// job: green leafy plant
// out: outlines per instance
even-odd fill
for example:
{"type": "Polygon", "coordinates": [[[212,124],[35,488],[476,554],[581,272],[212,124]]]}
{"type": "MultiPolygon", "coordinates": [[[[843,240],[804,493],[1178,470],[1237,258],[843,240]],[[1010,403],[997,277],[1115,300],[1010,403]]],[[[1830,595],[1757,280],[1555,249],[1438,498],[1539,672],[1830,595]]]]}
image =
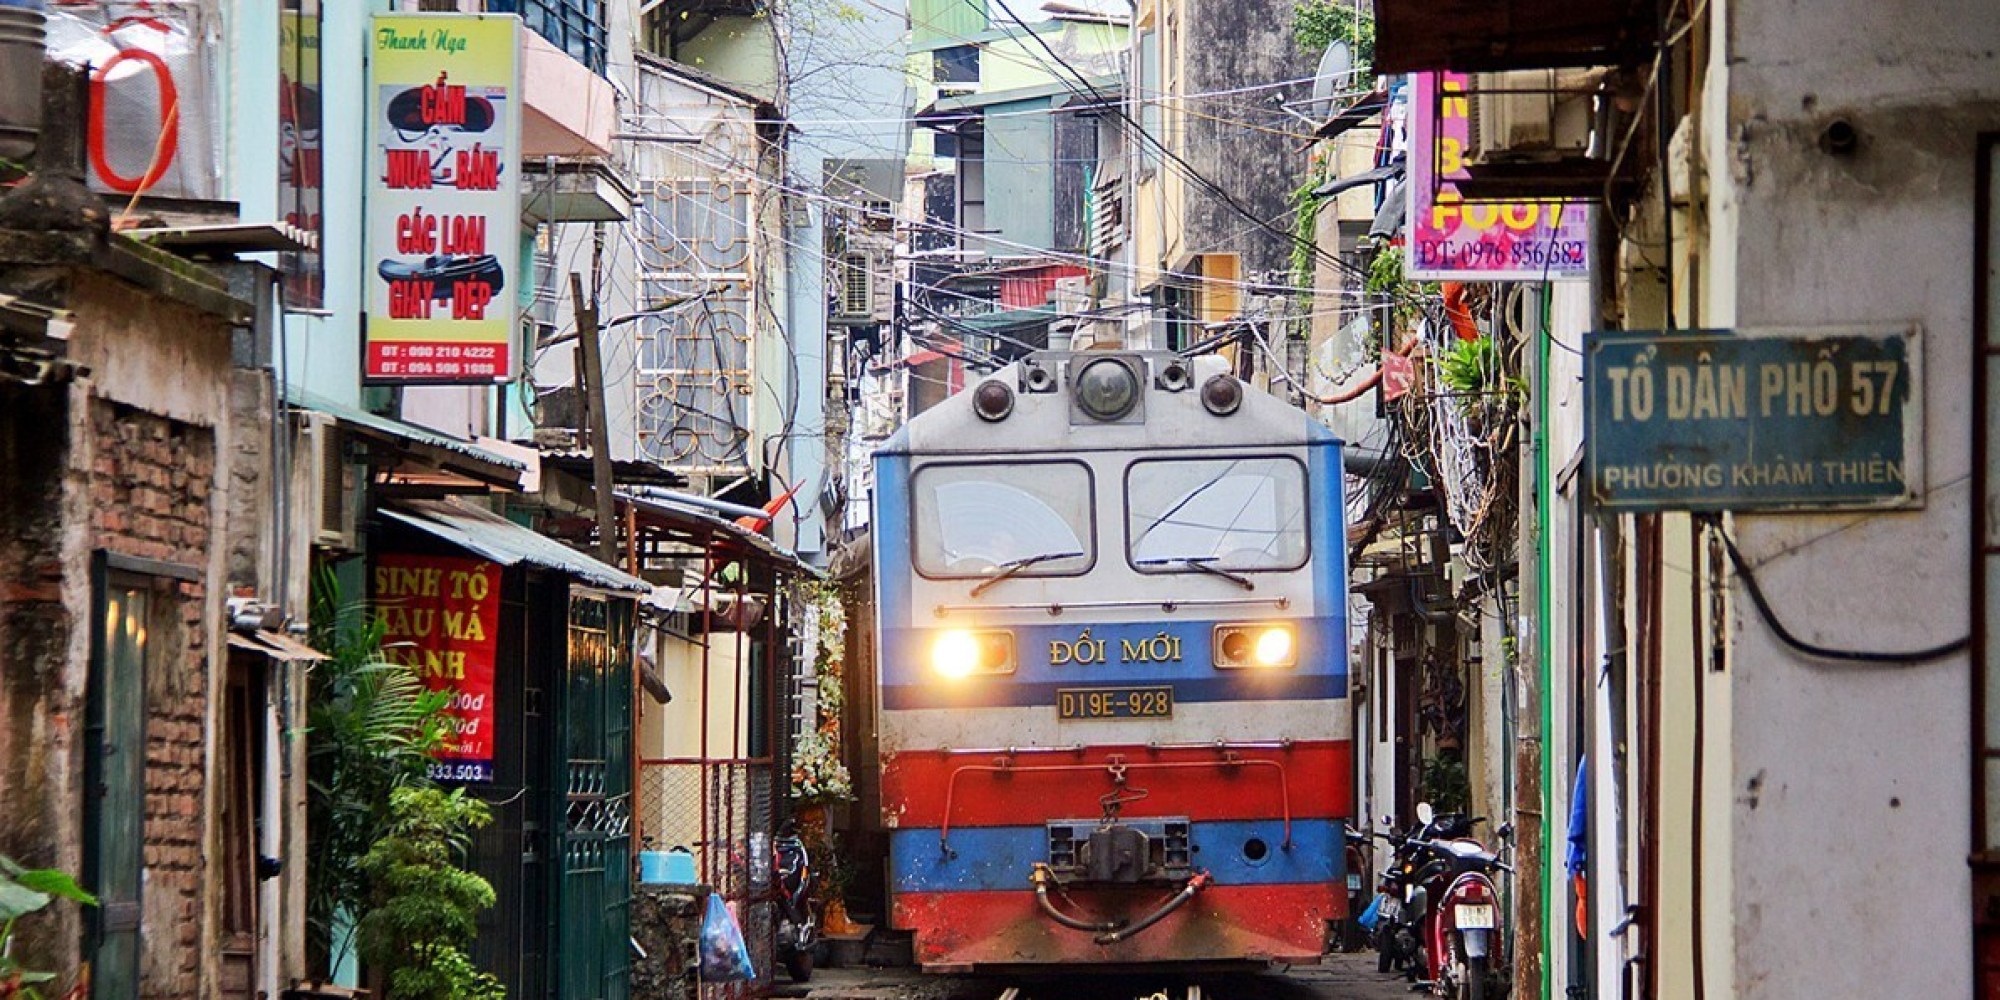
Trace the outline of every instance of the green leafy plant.
{"type": "Polygon", "coordinates": [[[1526,391],[1520,379],[1506,376],[1499,351],[1490,336],[1483,335],[1471,341],[1460,341],[1437,356],[1439,380],[1446,390],[1458,396],[1461,410],[1469,410],[1491,397],[1513,395],[1526,391]]]}
{"type": "Polygon", "coordinates": [[[308,703],[308,797],[309,851],[307,910],[309,949],[324,970],[337,965],[353,946],[352,933],[340,929],[364,910],[370,886],[361,863],[382,833],[394,791],[429,785],[426,772],[432,753],[446,737],[448,692],[428,690],[412,670],[387,660],[382,653],[384,626],[363,604],[344,602],[338,579],[329,571],[314,581],[311,644],[329,658],[314,667],[308,703]]]}
{"type": "Polygon", "coordinates": [[[489,881],[458,866],[470,846],[471,832],[493,821],[489,807],[458,789],[447,792],[434,787],[402,787],[390,792],[387,825],[359,864],[370,886],[369,906],[358,924],[359,950],[366,963],[385,972],[391,1000],[499,1000],[505,993],[497,978],[476,968],[465,953],[477,936],[477,915],[495,904],[495,893],[489,881]]]}
{"type": "Polygon", "coordinates": [[[1423,762],[1420,786],[1422,799],[1430,803],[1437,813],[1463,812],[1469,807],[1470,793],[1469,777],[1463,760],[1454,752],[1442,752],[1423,762]]]}
{"type": "Polygon", "coordinates": [[[60,898],[90,906],[98,905],[96,898],[84,890],[66,873],[53,869],[27,869],[8,857],[0,854],[0,995],[35,1000],[43,996],[37,988],[56,979],[54,972],[31,969],[14,956],[17,921],[41,911],[60,898]]]}
{"type": "Polygon", "coordinates": [[[1318,53],[1337,40],[1347,40],[1353,48],[1356,74],[1364,73],[1372,66],[1375,46],[1375,23],[1371,12],[1356,7],[1353,3],[1340,0],[1305,0],[1295,7],[1293,29],[1294,38],[1300,47],[1310,53],[1318,53]]]}

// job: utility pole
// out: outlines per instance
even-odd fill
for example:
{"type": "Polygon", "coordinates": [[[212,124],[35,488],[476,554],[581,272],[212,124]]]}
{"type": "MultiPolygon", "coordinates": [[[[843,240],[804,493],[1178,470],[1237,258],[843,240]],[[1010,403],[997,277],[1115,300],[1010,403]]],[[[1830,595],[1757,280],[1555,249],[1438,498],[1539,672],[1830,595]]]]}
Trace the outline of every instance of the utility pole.
{"type": "Polygon", "coordinates": [[[579,273],[572,271],[569,275],[581,362],[577,375],[579,394],[584,405],[589,426],[598,537],[598,558],[608,565],[619,566],[613,478],[597,300],[594,295],[586,302],[579,273]]]}

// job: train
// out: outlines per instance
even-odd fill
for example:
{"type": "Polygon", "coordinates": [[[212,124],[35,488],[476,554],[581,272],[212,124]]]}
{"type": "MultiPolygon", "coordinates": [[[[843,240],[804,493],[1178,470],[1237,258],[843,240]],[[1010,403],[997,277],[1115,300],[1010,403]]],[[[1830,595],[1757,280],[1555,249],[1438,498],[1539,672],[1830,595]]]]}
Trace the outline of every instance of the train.
{"type": "Polygon", "coordinates": [[[1340,441],[1304,412],[1241,381],[1223,356],[1098,350],[1031,352],[911,419],[873,454],[872,540],[875,587],[877,751],[890,927],[910,932],[915,962],[931,973],[1236,967],[1315,964],[1328,949],[1329,926],[1347,916],[1343,834],[1354,807],[1340,441]]]}

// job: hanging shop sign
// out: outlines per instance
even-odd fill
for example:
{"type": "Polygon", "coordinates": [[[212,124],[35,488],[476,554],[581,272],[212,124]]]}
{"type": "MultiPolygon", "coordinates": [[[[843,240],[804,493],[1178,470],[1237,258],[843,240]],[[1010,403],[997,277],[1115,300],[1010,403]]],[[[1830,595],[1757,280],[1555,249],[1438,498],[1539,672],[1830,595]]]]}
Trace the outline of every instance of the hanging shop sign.
{"type": "Polygon", "coordinates": [[[1587,215],[1581,204],[1561,202],[1463,202],[1453,181],[1465,178],[1471,128],[1470,75],[1461,73],[1435,72],[1413,74],[1409,112],[1408,202],[1406,276],[1422,280],[1514,280],[1587,279],[1590,259],[1587,215]]]}
{"type": "Polygon", "coordinates": [[[520,217],[518,154],[519,120],[518,20],[509,15],[377,15],[371,37],[367,215],[365,380],[374,384],[488,383],[508,380],[514,365],[515,315],[520,217]]]}
{"type": "Polygon", "coordinates": [[[374,558],[372,594],[384,630],[383,647],[386,658],[412,667],[430,690],[451,693],[446,710],[452,729],[431,767],[431,777],[444,781],[479,782],[493,781],[496,659],[502,575],[499,564],[468,558],[384,553],[374,558]]]}
{"type": "Polygon", "coordinates": [[[1611,332],[1588,335],[1584,352],[1587,430],[1586,461],[1592,499],[1602,508],[1623,511],[1895,508],[1919,505],[1923,488],[1921,339],[1914,326],[1882,329],[1611,332]]]}

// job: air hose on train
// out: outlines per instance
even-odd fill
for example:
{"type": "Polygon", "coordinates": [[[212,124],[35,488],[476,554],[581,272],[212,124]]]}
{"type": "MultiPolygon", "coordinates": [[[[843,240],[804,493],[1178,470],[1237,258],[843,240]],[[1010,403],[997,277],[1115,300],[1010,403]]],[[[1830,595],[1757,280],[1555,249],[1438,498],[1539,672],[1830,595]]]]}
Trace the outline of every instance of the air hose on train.
{"type": "Polygon", "coordinates": [[[1050,918],[1064,927],[1095,934],[1094,942],[1101,945],[1113,944],[1128,939],[1149,928],[1177,910],[1213,881],[1212,876],[1205,871],[1195,873],[1177,893],[1153,912],[1135,922],[1127,923],[1121,920],[1095,922],[1078,919],[1060,911],[1049,895],[1050,886],[1055,883],[1055,877],[1046,864],[1038,862],[1033,867],[1030,878],[1035,886],[1037,904],[1050,918]]]}

